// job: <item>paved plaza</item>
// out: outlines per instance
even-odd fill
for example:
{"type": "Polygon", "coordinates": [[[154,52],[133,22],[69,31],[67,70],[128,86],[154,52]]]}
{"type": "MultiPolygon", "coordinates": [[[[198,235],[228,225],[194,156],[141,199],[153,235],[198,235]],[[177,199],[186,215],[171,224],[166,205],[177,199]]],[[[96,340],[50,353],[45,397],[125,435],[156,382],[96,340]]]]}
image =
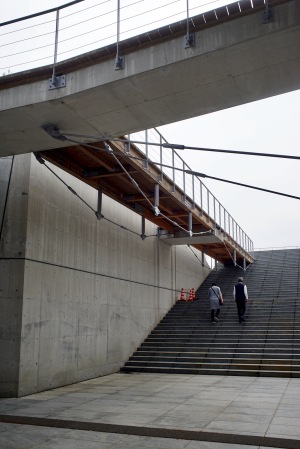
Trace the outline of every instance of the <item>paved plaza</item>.
{"type": "Polygon", "coordinates": [[[0,449],[77,449],[118,449],[149,448],[172,449],[254,449],[269,447],[278,448],[300,448],[300,378],[281,378],[190,375],[147,374],[145,373],[123,374],[118,373],[103,377],[17,399],[0,399],[0,449]]]}

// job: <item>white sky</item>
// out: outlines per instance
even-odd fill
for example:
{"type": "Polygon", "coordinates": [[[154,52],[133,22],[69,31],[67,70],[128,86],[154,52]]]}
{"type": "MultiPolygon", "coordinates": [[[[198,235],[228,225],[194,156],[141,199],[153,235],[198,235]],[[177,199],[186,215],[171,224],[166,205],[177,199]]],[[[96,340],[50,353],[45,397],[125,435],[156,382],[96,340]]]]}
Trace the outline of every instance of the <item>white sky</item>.
{"type": "MultiPolygon", "coordinates": [[[[299,124],[300,90],[280,96],[166,126],[159,129],[169,142],[200,147],[299,155],[300,129],[299,124]]],[[[255,248],[300,246],[299,222],[300,218],[300,201],[211,180],[203,179],[206,185],[254,242],[255,248]]],[[[180,153],[192,169],[206,174],[285,193],[300,196],[300,188],[299,175],[300,161],[211,153],[186,150],[180,153]]],[[[48,9],[68,3],[68,1],[56,0],[15,0],[11,2],[0,0],[1,22],[48,9]]],[[[197,4],[211,3],[213,7],[229,3],[230,1],[197,0],[197,4]]],[[[77,8],[101,3],[105,0],[85,0],[77,8]]],[[[186,0],[181,0],[168,7],[168,12],[178,4],[183,11],[186,6],[186,0]]],[[[151,6],[162,3],[152,0],[151,6]]],[[[192,7],[196,0],[189,0],[190,7],[192,7]]],[[[12,71],[23,70],[28,67],[22,67],[12,71]]],[[[121,5],[129,1],[121,0],[121,5]]],[[[3,58],[2,63],[0,71],[3,72],[3,58]]],[[[157,28],[154,24],[150,29],[157,28]]],[[[179,19],[175,17],[171,22],[179,19]]]]}
{"type": "MultiPolygon", "coordinates": [[[[159,128],[167,141],[190,146],[294,155],[300,156],[299,146],[300,140],[299,113],[300,105],[300,90],[279,96],[199,117],[159,128]]],[[[247,188],[235,186],[214,180],[203,179],[204,184],[208,187],[253,241],[256,248],[300,246],[300,201],[247,188]]],[[[300,197],[300,160],[289,160],[184,150],[179,152],[193,170],[217,177],[268,189],[293,195],[300,197]]]]}

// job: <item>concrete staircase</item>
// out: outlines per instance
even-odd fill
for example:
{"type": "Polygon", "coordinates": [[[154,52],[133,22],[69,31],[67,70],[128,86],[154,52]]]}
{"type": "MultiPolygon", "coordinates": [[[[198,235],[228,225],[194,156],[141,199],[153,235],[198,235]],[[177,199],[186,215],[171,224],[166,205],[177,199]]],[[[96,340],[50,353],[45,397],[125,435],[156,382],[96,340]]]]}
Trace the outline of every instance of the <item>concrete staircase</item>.
{"type": "Polygon", "coordinates": [[[256,262],[245,271],[235,267],[223,267],[211,273],[198,290],[196,294],[197,300],[193,302],[178,301],[124,366],[121,372],[148,372],[194,374],[209,374],[288,377],[300,377],[300,284],[299,280],[300,270],[300,249],[261,251],[255,253],[256,262]],[[249,298],[246,313],[246,323],[241,325],[238,321],[236,306],[233,300],[233,287],[239,276],[243,276],[248,288],[249,298]],[[211,325],[209,305],[207,295],[208,289],[213,281],[220,286],[225,302],[221,309],[220,322],[211,325]]]}

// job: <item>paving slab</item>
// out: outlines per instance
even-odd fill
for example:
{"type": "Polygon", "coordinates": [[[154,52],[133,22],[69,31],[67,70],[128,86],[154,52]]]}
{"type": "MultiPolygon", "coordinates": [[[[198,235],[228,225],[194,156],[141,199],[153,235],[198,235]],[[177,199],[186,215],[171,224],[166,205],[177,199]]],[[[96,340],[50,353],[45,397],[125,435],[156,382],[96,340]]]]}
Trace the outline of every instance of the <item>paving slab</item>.
{"type": "Polygon", "coordinates": [[[115,374],[36,394],[21,398],[0,399],[0,449],[49,449],[54,448],[67,449],[71,448],[100,449],[152,448],[169,449],[262,449],[266,447],[299,449],[300,445],[299,421],[300,417],[300,379],[273,379],[246,377],[179,375],[137,373],[135,374],[115,374]]]}

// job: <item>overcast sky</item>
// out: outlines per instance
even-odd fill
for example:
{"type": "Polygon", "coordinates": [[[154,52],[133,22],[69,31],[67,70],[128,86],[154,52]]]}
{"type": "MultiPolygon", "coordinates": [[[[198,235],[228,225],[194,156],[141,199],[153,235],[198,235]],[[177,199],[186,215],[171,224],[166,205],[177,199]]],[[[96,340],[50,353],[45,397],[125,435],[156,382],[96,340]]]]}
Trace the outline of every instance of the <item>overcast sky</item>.
{"type": "MultiPolygon", "coordinates": [[[[288,94],[275,97],[222,111],[159,128],[168,141],[191,146],[295,155],[300,156],[299,146],[300,138],[299,116],[300,102],[300,91],[295,91],[288,94]]],[[[236,186],[213,180],[203,179],[204,183],[213,193],[254,242],[255,248],[300,246],[300,201],[276,195],[236,186]]],[[[185,150],[180,153],[193,170],[199,171],[208,175],[285,193],[300,197],[300,161],[259,157],[210,153],[198,151],[185,150]]]]}
{"type": "MultiPolygon", "coordinates": [[[[300,106],[300,90],[288,94],[253,103],[162,127],[160,131],[169,142],[193,146],[237,150],[300,155],[299,147],[300,137],[299,112],[300,106]]],[[[300,246],[299,224],[300,218],[300,201],[219,182],[205,179],[204,183],[212,192],[253,241],[255,248],[284,247],[300,246]]],[[[300,161],[294,161],[248,156],[215,154],[205,152],[184,150],[180,154],[194,170],[213,176],[290,194],[300,196],[300,188],[299,175],[300,161]]],[[[11,2],[0,0],[1,21],[7,20],[45,10],[68,2],[53,0],[15,0],[11,2]]],[[[96,0],[86,0],[85,4],[97,4],[96,0]]],[[[212,2],[214,7],[228,2],[212,2]]]]}

